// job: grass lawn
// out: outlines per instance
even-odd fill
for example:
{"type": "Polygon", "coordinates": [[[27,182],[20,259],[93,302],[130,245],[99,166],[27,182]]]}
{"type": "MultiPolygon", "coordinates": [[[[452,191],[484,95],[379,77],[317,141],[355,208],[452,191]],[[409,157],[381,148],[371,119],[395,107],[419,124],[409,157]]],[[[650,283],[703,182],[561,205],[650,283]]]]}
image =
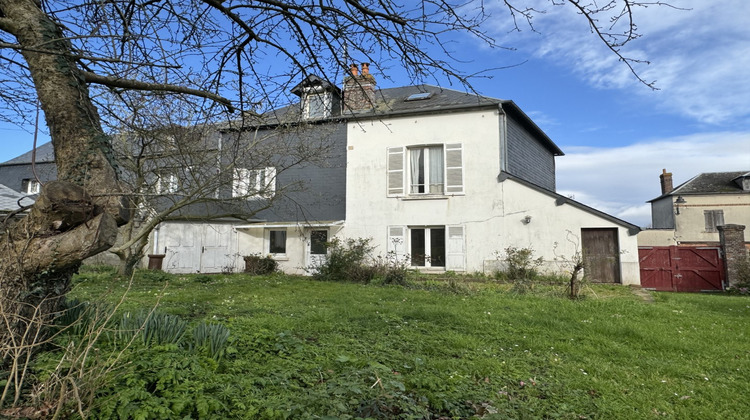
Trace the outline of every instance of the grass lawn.
{"type": "MultiPolygon", "coordinates": [[[[217,363],[179,364],[179,348],[133,349],[133,365],[154,376],[121,368],[122,384],[110,388],[121,400],[102,394],[100,412],[116,418],[143,412],[145,418],[182,418],[186,412],[179,398],[206,400],[187,414],[195,418],[450,418],[527,419],[542,418],[581,419],[741,419],[750,417],[750,301],[747,297],[700,294],[653,293],[654,302],[647,302],[622,286],[591,286],[582,300],[572,302],[550,288],[530,294],[514,294],[505,285],[468,283],[441,285],[433,282],[410,288],[323,282],[289,276],[203,275],[177,276],[140,272],[130,289],[122,310],[149,308],[159,299],[159,309],[193,322],[208,320],[226,325],[231,332],[228,353],[217,363]],[[117,387],[145,388],[129,395],[117,387]],[[165,406],[170,409],[155,414],[151,406],[165,406]],[[164,391],[181,388],[181,398],[164,391]]],[[[106,273],[85,270],[77,278],[72,295],[82,300],[116,300],[128,285],[106,273]]]]}

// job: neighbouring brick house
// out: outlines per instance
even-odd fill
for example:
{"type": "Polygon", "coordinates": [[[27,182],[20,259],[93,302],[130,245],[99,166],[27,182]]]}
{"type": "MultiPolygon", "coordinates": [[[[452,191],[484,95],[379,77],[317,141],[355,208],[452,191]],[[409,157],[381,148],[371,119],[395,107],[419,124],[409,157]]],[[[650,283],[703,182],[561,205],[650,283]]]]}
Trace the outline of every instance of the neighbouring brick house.
{"type": "Polygon", "coordinates": [[[660,177],[662,195],[650,200],[652,211],[652,228],[639,233],[639,245],[653,245],[658,246],[681,245],[692,246],[719,245],[719,231],[716,227],[727,224],[750,225],[750,170],[743,171],[700,173],[677,187],[673,187],[672,174],[664,170],[660,177]]]}
{"type": "Polygon", "coordinates": [[[642,231],[638,236],[642,286],[659,290],[690,291],[721,290],[739,281],[739,267],[745,262],[750,244],[746,239],[745,227],[750,225],[750,171],[716,172],[699,174],[677,187],[673,186],[672,174],[663,169],[660,179],[662,195],[650,201],[652,208],[652,228],[642,231]]]}

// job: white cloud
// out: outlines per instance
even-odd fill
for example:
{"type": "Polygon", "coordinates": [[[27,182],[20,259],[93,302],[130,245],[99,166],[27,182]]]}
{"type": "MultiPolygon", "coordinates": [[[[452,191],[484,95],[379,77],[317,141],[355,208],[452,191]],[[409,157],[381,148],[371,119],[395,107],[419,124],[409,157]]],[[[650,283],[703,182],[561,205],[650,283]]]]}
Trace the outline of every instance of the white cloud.
{"type": "Polygon", "coordinates": [[[644,202],[661,195],[659,177],[663,169],[673,173],[674,185],[679,185],[701,172],[714,172],[750,170],[750,132],[716,132],[662,139],[650,139],[644,142],[616,148],[566,146],[566,155],[557,159],[557,187],[560,194],[574,196],[576,200],[640,226],[647,226],[650,222],[650,206],[644,202]]]}
{"type": "MultiPolygon", "coordinates": [[[[750,112],[750,37],[750,2],[743,0],[677,0],[668,2],[682,9],[656,5],[635,9],[635,19],[642,37],[628,44],[621,52],[627,57],[651,60],[651,65],[635,65],[640,75],[647,81],[656,80],[660,91],[654,92],[638,87],[634,76],[590,31],[586,21],[568,4],[553,7],[548,1],[536,0],[524,2],[546,12],[533,18],[537,34],[520,24],[523,31],[507,33],[512,24],[509,20],[507,10],[495,10],[495,29],[501,43],[518,46],[522,50],[532,50],[536,56],[567,68],[593,86],[610,89],[626,89],[649,101],[654,101],[664,110],[708,124],[719,124],[746,119],[750,112]]],[[[607,22],[603,16],[599,22],[607,22]]]]}

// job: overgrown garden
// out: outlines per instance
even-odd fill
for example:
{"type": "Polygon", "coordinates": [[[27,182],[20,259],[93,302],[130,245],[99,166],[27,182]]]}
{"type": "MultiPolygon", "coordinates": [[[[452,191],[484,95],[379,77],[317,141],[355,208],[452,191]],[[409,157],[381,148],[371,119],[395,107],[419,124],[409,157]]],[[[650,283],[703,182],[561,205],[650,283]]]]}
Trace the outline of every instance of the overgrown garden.
{"type": "Polygon", "coordinates": [[[740,418],[750,410],[750,348],[748,344],[750,301],[744,296],[654,293],[649,303],[622,286],[585,285],[581,299],[569,300],[565,282],[537,282],[522,294],[513,283],[482,276],[462,277],[448,273],[440,278],[419,276],[407,270],[402,282],[388,282],[380,274],[367,282],[333,281],[276,274],[171,275],[140,270],[132,282],[119,278],[109,268],[85,267],[75,279],[68,312],[58,320],[56,333],[39,359],[23,368],[27,383],[41,382],[35,388],[18,388],[26,412],[10,408],[16,389],[8,376],[2,378],[6,391],[2,416],[77,418],[166,419],[402,418],[413,419],[485,418],[489,419],[582,418],[740,418]]]}

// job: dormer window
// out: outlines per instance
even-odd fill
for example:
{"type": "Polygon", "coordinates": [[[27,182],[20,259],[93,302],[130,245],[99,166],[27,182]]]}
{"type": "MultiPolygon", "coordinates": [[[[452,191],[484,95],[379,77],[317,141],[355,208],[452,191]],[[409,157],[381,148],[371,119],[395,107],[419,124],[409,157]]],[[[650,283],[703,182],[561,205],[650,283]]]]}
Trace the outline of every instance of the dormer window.
{"type": "Polygon", "coordinates": [[[327,81],[314,75],[309,75],[301,82],[290,91],[300,98],[299,105],[300,117],[307,120],[312,119],[316,119],[327,118],[340,115],[341,109],[341,90],[327,81]]]}
{"type": "Polygon", "coordinates": [[[331,108],[332,102],[331,93],[324,91],[318,87],[311,87],[306,89],[302,105],[303,107],[303,114],[306,119],[323,118],[331,116],[331,108]]]}

